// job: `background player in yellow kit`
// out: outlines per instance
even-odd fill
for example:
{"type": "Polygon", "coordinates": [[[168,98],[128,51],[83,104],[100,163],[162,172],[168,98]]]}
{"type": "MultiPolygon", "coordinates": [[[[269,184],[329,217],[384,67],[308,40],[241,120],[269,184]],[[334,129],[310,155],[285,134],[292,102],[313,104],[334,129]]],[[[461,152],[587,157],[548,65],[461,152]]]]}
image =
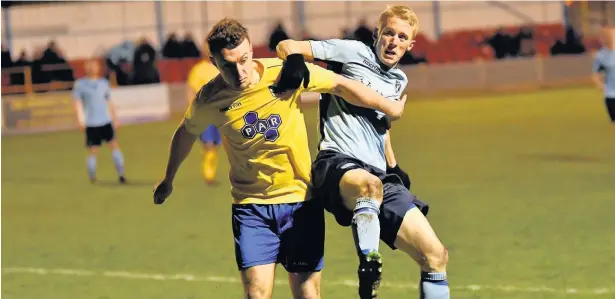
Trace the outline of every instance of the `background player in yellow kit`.
{"type": "Polygon", "coordinates": [[[170,154],[165,175],[155,188],[154,202],[161,205],[171,193],[174,178],[182,162],[189,154],[196,139],[209,124],[214,124],[221,132],[224,147],[229,160],[232,204],[232,220],[237,265],[240,270],[246,298],[271,298],[276,263],[281,263],[289,273],[290,287],[295,298],[320,298],[320,272],[324,264],[324,211],[317,201],[309,199],[311,159],[303,113],[298,104],[301,92],[308,91],[335,94],[358,106],[376,109],[395,119],[401,116],[405,102],[388,100],[362,83],[345,78],[315,65],[305,63],[302,55],[290,55],[284,63],[279,59],[252,59],[253,49],[246,28],[235,20],[223,19],[213,26],[207,37],[213,63],[221,73],[200,89],[171,140],[170,154]],[[302,79],[296,80],[299,71],[302,79]]]}
{"type": "MultiPolygon", "coordinates": [[[[211,123],[200,135],[199,138],[203,145],[203,159],[202,172],[204,180],[209,184],[214,184],[218,161],[217,151],[221,142],[220,131],[211,123]]],[[[200,89],[200,88],[220,73],[209,60],[205,59],[195,65],[191,70],[188,77],[187,100],[190,103],[200,89]]]]}

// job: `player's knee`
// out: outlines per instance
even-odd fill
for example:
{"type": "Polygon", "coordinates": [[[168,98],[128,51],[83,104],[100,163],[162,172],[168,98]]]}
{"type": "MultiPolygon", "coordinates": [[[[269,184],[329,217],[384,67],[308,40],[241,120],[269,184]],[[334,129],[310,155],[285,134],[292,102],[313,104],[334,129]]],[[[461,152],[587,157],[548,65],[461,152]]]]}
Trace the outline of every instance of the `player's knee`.
{"type": "Polygon", "coordinates": [[[383,196],[383,185],[381,181],[378,177],[372,176],[367,176],[364,180],[360,182],[360,197],[368,197],[373,199],[382,200],[383,196]]]}
{"type": "Polygon", "coordinates": [[[424,271],[435,272],[446,272],[446,267],[448,263],[448,250],[442,245],[441,245],[428,252],[425,253],[425,264],[423,265],[424,271]]]}
{"type": "Polygon", "coordinates": [[[271,294],[272,292],[270,288],[263,284],[253,283],[252,283],[246,287],[246,299],[267,299],[271,298],[271,294]]]}
{"type": "Polygon", "coordinates": [[[320,292],[321,272],[313,272],[311,273],[291,273],[289,277],[292,291],[293,295],[293,299],[320,299],[320,292]]]}

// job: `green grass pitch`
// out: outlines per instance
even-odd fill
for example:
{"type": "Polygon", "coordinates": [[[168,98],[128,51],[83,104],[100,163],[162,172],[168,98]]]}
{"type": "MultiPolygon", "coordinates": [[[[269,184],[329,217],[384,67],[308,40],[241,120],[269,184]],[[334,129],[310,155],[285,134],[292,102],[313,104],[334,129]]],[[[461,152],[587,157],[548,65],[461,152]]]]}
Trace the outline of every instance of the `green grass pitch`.
{"type": "MultiPolygon", "coordinates": [[[[590,89],[564,89],[527,93],[414,101],[408,103],[403,119],[395,124],[391,135],[400,165],[412,175],[414,192],[431,204],[430,221],[450,252],[449,277],[453,298],[547,298],[613,298],[615,293],[615,126],[609,123],[600,93],[590,89]]],[[[169,139],[176,125],[175,121],[119,128],[118,135],[125,157],[129,186],[118,186],[109,150],[103,149],[98,160],[98,184],[92,186],[87,179],[82,134],[77,131],[2,138],[2,299],[102,298],[241,298],[242,292],[234,260],[226,156],[222,153],[218,176],[221,185],[209,187],[202,182],[200,171],[200,150],[196,148],[180,170],[172,197],[163,206],[155,206],[151,197],[153,185],[162,173],[166,162],[169,139]]],[[[337,299],[356,298],[356,288],[351,286],[355,277],[356,263],[350,230],[339,227],[328,214],[327,225],[326,262],[323,280],[323,298],[337,299]]],[[[392,252],[383,244],[385,261],[381,298],[417,298],[418,267],[401,252],[392,252]]],[[[285,272],[279,266],[274,298],[289,298],[285,272]]],[[[317,139],[316,114],[313,108],[307,115],[313,158],[317,139]]]]}

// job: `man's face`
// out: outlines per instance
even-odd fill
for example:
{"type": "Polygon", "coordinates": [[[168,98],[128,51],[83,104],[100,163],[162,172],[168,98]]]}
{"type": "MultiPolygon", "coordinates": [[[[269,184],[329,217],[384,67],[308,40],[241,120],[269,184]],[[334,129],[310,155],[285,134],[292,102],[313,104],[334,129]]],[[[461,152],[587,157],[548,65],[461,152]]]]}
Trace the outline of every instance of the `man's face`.
{"type": "Polygon", "coordinates": [[[383,64],[389,67],[395,66],[404,55],[408,51],[412,48],[415,42],[413,39],[413,27],[408,22],[396,17],[392,17],[387,20],[386,24],[383,24],[380,35],[376,42],[376,52],[379,59],[383,64]]]}
{"type": "Polygon", "coordinates": [[[86,71],[89,76],[98,76],[100,72],[100,66],[98,61],[94,60],[91,60],[87,62],[86,67],[86,71]]]}
{"type": "Polygon", "coordinates": [[[213,55],[211,60],[218,69],[227,85],[232,89],[241,90],[247,89],[253,83],[253,52],[251,42],[245,38],[243,42],[233,49],[223,49],[219,52],[213,55]]]}

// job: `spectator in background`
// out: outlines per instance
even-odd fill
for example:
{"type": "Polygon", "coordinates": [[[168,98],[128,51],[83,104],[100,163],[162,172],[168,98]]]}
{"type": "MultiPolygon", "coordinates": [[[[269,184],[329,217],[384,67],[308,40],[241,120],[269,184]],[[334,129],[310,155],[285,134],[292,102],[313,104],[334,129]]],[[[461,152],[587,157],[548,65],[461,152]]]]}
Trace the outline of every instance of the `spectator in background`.
{"type": "Polygon", "coordinates": [[[514,37],[515,47],[514,56],[525,57],[533,57],[536,53],[536,49],[534,39],[534,33],[532,28],[524,26],[523,25],[520,29],[518,34],[514,37]]]}
{"type": "Polygon", "coordinates": [[[168,37],[162,49],[162,56],[165,58],[173,58],[178,59],[183,57],[182,44],[178,41],[177,36],[175,33],[171,33],[168,37]]]}
{"type": "Polygon", "coordinates": [[[7,68],[11,68],[13,65],[11,54],[10,50],[6,47],[6,43],[3,42],[2,45],[1,67],[3,69],[7,68]]]}
{"type": "Polygon", "coordinates": [[[585,52],[585,47],[582,42],[582,38],[578,35],[572,27],[566,27],[565,40],[558,39],[555,43],[551,48],[551,55],[555,56],[559,55],[572,54],[581,54],[585,52]]]}
{"type": "Polygon", "coordinates": [[[354,32],[354,36],[356,40],[360,41],[370,47],[372,46],[374,41],[373,36],[373,31],[367,24],[367,22],[365,18],[363,18],[359,20],[359,25],[355,31],[354,32]]]}
{"type": "Polygon", "coordinates": [[[40,60],[42,67],[42,71],[47,74],[48,80],[55,81],[71,82],[74,81],[74,78],[72,69],[63,56],[55,41],[51,40],[48,44],[47,48],[43,51],[42,56],[40,60]]]}
{"type": "Polygon", "coordinates": [[[355,39],[355,38],[350,28],[344,27],[341,32],[341,38],[344,39],[352,40],[355,39]]]}
{"type": "Polygon", "coordinates": [[[141,38],[135,51],[133,61],[133,77],[132,84],[138,85],[141,84],[145,84],[160,83],[160,78],[159,73],[155,63],[156,61],[156,52],[154,49],[145,38],[141,38]]]}
{"type": "Polygon", "coordinates": [[[496,32],[492,37],[488,38],[485,42],[491,46],[495,54],[495,59],[503,59],[509,56],[514,53],[514,47],[512,37],[504,33],[503,28],[498,28],[496,32]]]}
{"type": "Polygon", "coordinates": [[[280,20],[277,25],[273,31],[270,36],[269,43],[269,49],[274,52],[276,51],[276,46],[277,48],[278,43],[284,40],[289,39],[289,37],[285,30],[282,22],[280,20]]]}
{"type": "MultiPolygon", "coordinates": [[[[31,63],[28,58],[26,53],[25,50],[22,50],[18,59],[14,62],[13,63],[13,67],[17,68],[21,68],[30,67],[31,63]]],[[[25,81],[24,72],[20,70],[20,71],[15,72],[11,73],[10,77],[11,79],[11,84],[16,85],[24,85],[25,81]]]]}
{"type": "Polygon", "coordinates": [[[109,74],[105,75],[108,79],[111,72],[115,73],[116,83],[121,86],[130,84],[131,78],[130,74],[132,72],[130,68],[132,64],[136,47],[133,41],[126,40],[110,49],[105,60],[109,74]]]}
{"type": "Polygon", "coordinates": [[[188,58],[199,58],[201,57],[201,53],[199,49],[195,43],[193,37],[188,31],[184,36],[184,38],[181,45],[182,49],[183,57],[188,58]]]}

